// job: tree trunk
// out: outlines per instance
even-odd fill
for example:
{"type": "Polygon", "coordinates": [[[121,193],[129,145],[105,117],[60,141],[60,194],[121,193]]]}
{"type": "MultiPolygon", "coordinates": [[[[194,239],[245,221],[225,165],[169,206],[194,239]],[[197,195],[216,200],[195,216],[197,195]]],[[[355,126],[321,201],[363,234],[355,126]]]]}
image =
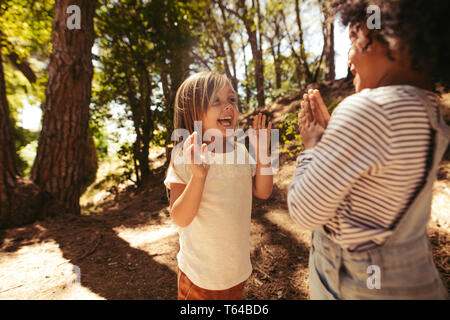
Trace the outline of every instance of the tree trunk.
{"type": "Polygon", "coordinates": [[[260,49],[258,45],[257,32],[256,34],[257,27],[254,20],[254,16],[250,16],[244,0],[239,0],[239,5],[244,11],[242,18],[244,25],[246,29],[250,44],[255,67],[255,73],[254,71],[256,89],[257,91],[257,100],[259,108],[265,106],[264,81],[264,72],[263,67],[262,54],[260,49]]]}
{"type": "Polygon", "coordinates": [[[334,27],[333,22],[330,18],[329,10],[326,3],[322,0],[318,2],[320,2],[321,10],[324,16],[323,28],[324,44],[324,49],[323,47],[324,52],[325,64],[326,69],[325,76],[326,80],[335,80],[335,63],[334,58],[335,60],[334,41],[334,27]]]}
{"type": "Polygon", "coordinates": [[[303,62],[300,56],[295,50],[294,46],[294,42],[291,37],[289,31],[289,29],[287,25],[286,18],[284,12],[284,10],[280,10],[280,12],[285,29],[286,33],[291,49],[292,56],[294,57],[295,69],[295,74],[300,87],[301,87],[309,82],[308,77],[306,73],[302,73],[303,67],[304,69],[303,62]],[[304,79],[306,83],[303,83],[303,78],[306,78],[304,79]]]}
{"type": "Polygon", "coordinates": [[[88,0],[55,0],[55,17],[53,26],[52,41],[53,51],[51,55],[49,66],[49,78],[46,90],[46,98],[42,130],[40,135],[36,159],[30,174],[31,179],[42,189],[51,194],[65,206],[59,209],[70,213],[80,214],[79,198],[81,192],[83,155],[86,151],[91,93],[91,83],[93,72],[92,57],[91,52],[94,40],[93,20],[95,12],[96,1],[88,0]],[[66,25],[68,17],[66,10],[71,5],[77,5],[81,11],[81,29],[69,30],[66,25]]]}
{"type": "MultiPolygon", "coordinates": [[[[128,82],[127,94],[128,100],[128,104],[131,109],[133,122],[136,135],[136,139],[133,145],[133,153],[134,169],[136,176],[136,184],[138,188],[146,184],[151,176],[151,173],[149,165],[149,149],[150,141],[153,136],[153,114],[151,109],[152,81],[151,77],[148,71],[148,67],[142,62],[138,62],[137,76],[139,95],[135,91],[131,80],[133,76],[129,70],[126,71],[126,78],[128,82]]],[[[163,81],[163,87],[168,86],[167,77],[165,77],[163,81]]]]}
{"type": "Polygon", "coordinates": [[[241,45],[243,55],[244,65],[245,80],[244,81],[245,92],[246,96],[245,95],[246,107],[244,111],[242,107],[242,105],[240,111],[240,112],[244,112],[248,110],[250,100],[251,96],[251,93],[249,85],[248,65],[247,62],[245,50],[246,46],[243,39],[242,40],[242,47],[241,45]]]}
{"type": "Polygon", "coordinates": [[[274,47],[274,50],[273,48],[274,58],[276,54],[276,58],[275,65],[276,81],[276,85],[279,90],[281,87],[282,70],[281,69],[281,39],[280,32],[281,32],[279,24],[277,20],[273,23],[275,23],[275,40],[277,41],[276,52],[274,47]]]}
{"type": "Polygon", "coordinates": [[[312,79],[312,74],[311,74],[307,60],[305,47],[304,44],[302,25],[300,15],[299,0],[295,0],[295,6],[296,20],[298,28],[299,37],[300,51],[300,55],[304,72],[306,77],[306,81],[309,83],[312,79]]]}
{"type": "Polygon", "coordinates": [[[8,102],[6,96],[6,91],[1,50],[1,33],[0,36],[0,225],[4,224],[4,221],[9,219],[11,205],[10,201],[13,190],[16,186],[16,181],[19,175],[16,163],[14,143],[10,118],[8,102]]]}
{"type": "Polygon", "coordinates": [[[277,55],[277,52],[275,49],[274,38],[269,38],[268,40],[270,44],[270,50],[273,57],[274,62],[275,80],[275,88],[280,90],[281,86],[281,65],[279,57],[279,50],[277,55]]]}
{"type": "Polygon", "coordinates": [[[48,197],[35,184],[28,180],[23,179],[20,175],[17,168],[12,126],[11,125],[8,102],[7,103],[6,91],[3,67],[3,61],[1,53],[1,33],[0,36],[0,228],[17,226],[32,222],[35,218],[40,218],[43,211],[42,202],[48,197]]]}

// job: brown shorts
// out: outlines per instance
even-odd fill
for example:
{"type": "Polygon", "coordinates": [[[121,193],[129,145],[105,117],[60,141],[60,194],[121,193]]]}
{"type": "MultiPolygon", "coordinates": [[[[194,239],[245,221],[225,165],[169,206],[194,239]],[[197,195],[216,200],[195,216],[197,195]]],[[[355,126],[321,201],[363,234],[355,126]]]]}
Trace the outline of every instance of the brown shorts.
{"type": "Polygon", "coordinates": [[[241,300],[243,297],[243,290],[245,283],[245,281],[231,288],[223,290],[208,290],[197,286],[189,280],[189,279],[178,267],[178,300],[241,300]]]}

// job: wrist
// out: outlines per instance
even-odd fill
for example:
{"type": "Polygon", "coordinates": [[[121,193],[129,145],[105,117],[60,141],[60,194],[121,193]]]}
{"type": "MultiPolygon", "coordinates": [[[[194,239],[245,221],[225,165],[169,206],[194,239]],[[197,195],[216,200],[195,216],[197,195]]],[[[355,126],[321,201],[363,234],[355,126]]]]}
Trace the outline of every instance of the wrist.
{"type": "Polygon", "coordinates": [[[207,174],[199,174],[195,175],[192,175],[192,176],[191,180],[203,183],[207,180],[206,179],[207,174]]]}
{"type": "Polygon", "coordinates": [[[263,168],[267,168],[271,167],[271,163],[270,158],[268,163],[263,163],[259,161],[256,164],[257,167],[263,168]]]}
{"type": "Polygon", "coordinates": [[[309,150],[315,147],[319,141],[321,139],[310,139],[312,140],[303,141],[303,145],[305,150],[309,150]]]}
{"type": "Polygon", "coordinates": [[[269,153],[270,152],[265,151],[260,153],[257,156],[256,163],[262,165],[270,165],[271,161],[271,157],[269,153]],[[261,160],[266,160],[267,163],[265,163],[261,160]]]}

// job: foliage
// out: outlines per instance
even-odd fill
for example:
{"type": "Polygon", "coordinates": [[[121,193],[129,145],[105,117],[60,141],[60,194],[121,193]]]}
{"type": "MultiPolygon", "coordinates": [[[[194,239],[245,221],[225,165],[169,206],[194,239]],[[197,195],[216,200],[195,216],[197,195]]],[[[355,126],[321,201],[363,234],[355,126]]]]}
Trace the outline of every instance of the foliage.
{"type": "MultiPolygon", "coordinates": [[[[94,63],[93,95],[90,110],[91,117],[89,126],[101,161],[106,159],[112,138],[106,135],[106,120],[111,119],[110,109],[111,103],[124,107],[123,117],[118,122],[136,132],[136,139],[139,146],[123,145],[119,152],[129,170],[135,165],[129,155],[148,147],[139,138],[145,136],[145,130],[150,130],[148,137],[150,146],[167,146],[170,142],[175,92],[181,83],[190,73],[210,69],[226,74],[235,81],[239,93],[241,112],[253,111],[258,106],[255,78],[255,60],[250,49],[249,36],[242,20],[243,12],[247,12],[252,26],[256,31],[259,45],[263,51],[264,89],[267,104],[286,94],[296,92],[305,84],[306,77],[298,68],[299,62],[292,51],[299,53],[302,49],[306,50],[307,63],[313,74],[320,58],[300,45],[293,0],[284,1],[272,0],[263,1],[211,0],[194,1],[186,0],[103,0],[98,8],[95,22],[96,36],[94,63]]],[[[2,42],[7,93],[14,125],[17,152],[22,156],[33,151],[33,145],[26,146],[37,139],[37,134],[23,129],[16,124],[24,104],[38,104],[44,101],[48,73],[46,69],[51,49],[51,36],[54,1],[30,0],[0,0],[0,33],[2,42]],[[11,53],[17,55],[19,63],[26,62],[37,76],[37,81],[32,83],[18,70],[8,58],[11,53]]],[[[287,114],[281,125],[285,144],[298,140],[296,116],[287,114]]],[[[309,10],[320,3],[312,0],[303,2],[302,9],[309,10]]],[[[24,173],[31,162],[29,156],[18,165],[24,173]]],[[[305,30],[310,22],[309,18],[302,22],[305,30]]],[[[318,81],[325,76],[320,68],[318,81]]]]}
{"type": "MultiPolygon", "coordinates": [[[[44,94],[45,87],[48,77],[46,69],[51,50],[51,36],[53,17],[53,2],[49,1],[17,0],[6,0],[1,2],[0,9],[0,26],[2,42],[2,55],[5,57],[12,55],[17,55],[17,63],[25,62],[29,65],[36,75],[36,82],[31,84],[26,79],[23,75],[19,75],[19,70],[8,70],[8,74],[5,78],[9,99],[13,99],[12,109],[16,111],[22,106],[22,100],[26,97],[30,99],[30,103],[36,103],[44,101],[45,93],[44,94]]],[[[11,67],[11,62],[5,58],[6,70],[11,67]]]]}
{"type": "Polygon", "coordinates": [[[280,149],[280,153],[288,153],[291,158],[292,158],[302,150],[303,150],[301,139],[298,128],[298,114],[295,112],[291,112],[284,115],[280,124],[279,123],[280,136],[282,143],[285,147],[280,149]],[[292,148],[293,144],[294,148],[292,148]]]}
{"type": "Polygon", "coordinates": [[[120,148],[118,152],[118,157],[122,164],[119,168],[123,170],[123,176],[134,183],[136,183],[136,181],[132,179],[132,176],[134,172],[134,165],[133,146],[131,143],[127,142],[120,146],[120,148]]]}
{"type": "Polygon", "coordinates": [[[45,98],[45,88],[48,78],[48,73],[46,69],[51,49],[51,35],[53,16],[53,3],[49,1],[17,0],[0,1],[0,19],[1,51],[3,58],[6,90],[9,104],[17,157],[18,168],[22,175],[27,175],[33,161],[32,152],[36,149],[34,145],[26,146],[38,140],[38,133],[23,128],[18,125],[19,115],[23,111],[24,104],[41,104],[45,98]],[[18,68],[17,64],[25,64],[33,71],[36,81],[30,82],[18,68]]]}
{"type": "MultiPolygon", "coordinates": [[[[298,116],[298,112],[289,112],[284,115],[278,127],[280,131],[280,137],[284,146],[285,147],[280,149],[280,153],[288,153],[291,158],[294,158],[297,154],[303,150],[302,141],[301,137],[299,133],[298,116]]],[[[330,102],[325,98],[324,102],[327,106],[328,112],[331,114],[334,110],[340,101],[336,99],[330,102]]]]}
{"type": "Polygon", "coordinates": [[[173,104],[176,90],[187,75],[191,64],[190,49],[194,45],[196,37],[193,31],[201,16],[200,12],[204,3],[187,1],[149,1],[126,0],[121,2],[107,1],[99,8],[96,29],[98,36],[97,44],[99,49],[97,72],[94,79],[93,112],[97,117],[97,123],[102,118],[108,118],[108,107],[112,102],[125,108],[124,116],[133,123],[136,136],[134,147],[122,146],[121,153],[124,159],[127,150],[133,153],[137,163],[126,162],[125,166],[138,165],[138,171],[144,170],[147,165],[143,159],[150,144],[163,145],[169,143],[173,124],[173,104]]]}

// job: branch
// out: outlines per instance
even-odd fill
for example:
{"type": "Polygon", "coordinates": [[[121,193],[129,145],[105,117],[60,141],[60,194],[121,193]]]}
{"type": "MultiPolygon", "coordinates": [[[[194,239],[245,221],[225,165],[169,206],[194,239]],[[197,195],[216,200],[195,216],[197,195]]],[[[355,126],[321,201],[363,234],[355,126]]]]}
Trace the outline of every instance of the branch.
{"type": "Polygon", "coordinates": [[[37,78],[34,72],[29,65],[29,64],[24,61],[20,62],[21,63],[18,62],[19,58],[17,54],[13,53],[11,53],[7,56],[11,62],[18,70],[22,72],[25,77],[27,78],[30,83],[35,83],[37,79],[37,78]]]}
{"type": "Polygon", "coordinates": [[[208,64],[206,60],[198,55],[197,53],[193,52],[192,53],[194,57],[195,58],[199,60],[210,72],[211,68],[208,64]]]}
{"type": "Polygon", "coordinates": [[[213,0],[214,3],[218,4],[221,9],[233,14],[234,15],[239,18],[242,19],[242,16],[235,10],[229,8],[223,5],[222,1],[220,0],[213,0]]]}

